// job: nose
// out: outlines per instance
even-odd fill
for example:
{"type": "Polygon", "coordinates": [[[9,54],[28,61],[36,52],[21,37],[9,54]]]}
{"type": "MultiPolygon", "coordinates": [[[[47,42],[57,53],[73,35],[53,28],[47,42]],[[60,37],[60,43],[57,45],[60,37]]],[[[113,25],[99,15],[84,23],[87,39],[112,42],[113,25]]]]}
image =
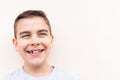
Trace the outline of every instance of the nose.
{"type": "Polygon", "coordinates": [[[41,45],[39,44],[41,43],[38,37],[37,36],[33,36],[30,41],[30,45],[35,46],[41,45]]]}

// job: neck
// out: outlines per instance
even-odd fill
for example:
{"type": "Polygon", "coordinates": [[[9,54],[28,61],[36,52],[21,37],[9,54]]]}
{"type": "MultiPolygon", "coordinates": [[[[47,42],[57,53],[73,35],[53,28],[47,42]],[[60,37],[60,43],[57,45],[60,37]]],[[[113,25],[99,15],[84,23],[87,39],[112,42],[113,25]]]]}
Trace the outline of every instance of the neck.
{"type": "Polygon", "coordinates": [[[46,76],[47,74],[48,76],[49,72],[50,74],[53,69],[50,65],[46,64],[38,66],[30,66],[32,67],[25,65],[23,67],[24,71],[30,75],[34,77],[46,76]]]}

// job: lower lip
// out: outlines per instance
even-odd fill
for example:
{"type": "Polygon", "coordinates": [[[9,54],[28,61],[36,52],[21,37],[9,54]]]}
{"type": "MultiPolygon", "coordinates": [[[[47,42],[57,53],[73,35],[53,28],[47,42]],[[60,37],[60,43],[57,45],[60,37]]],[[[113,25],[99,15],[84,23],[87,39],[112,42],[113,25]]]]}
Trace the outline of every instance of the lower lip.
{"type": "Polygon", "coordinates": [[[32,53],[31,55],[34,57],[40,56],[41,53],[32,53]]]}
{"type": "Polygon", "coordinates": [[[39,53],[28,53],[33,57],[39,57],[43,51],[39,53]]]}

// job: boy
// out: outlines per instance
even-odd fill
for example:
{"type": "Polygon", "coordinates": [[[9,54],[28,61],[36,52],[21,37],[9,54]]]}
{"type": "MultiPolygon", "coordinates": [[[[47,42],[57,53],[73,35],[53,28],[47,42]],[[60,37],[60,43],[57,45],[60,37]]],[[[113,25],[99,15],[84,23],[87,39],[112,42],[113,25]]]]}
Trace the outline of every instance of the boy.
{"type": "Polygon", "coordinates": [[[15,21],[14,26],[14,36],[13,43],[16,49],[19,53],[22,58],[23,58],[24,62],[23,67],[20,69],[10,74],[2,80],[80,80],[76,76],[69,73],[61,70],[53,66],[50,66],[47,62],[47,58],[50,52],[50,50],[52,46],[54,40],[54,36],[52,34],[51,27],[48,19],[43,11],[39,10],[28,10],[26,11],[25,11],[19,15],[18,16],[15,21]]]}

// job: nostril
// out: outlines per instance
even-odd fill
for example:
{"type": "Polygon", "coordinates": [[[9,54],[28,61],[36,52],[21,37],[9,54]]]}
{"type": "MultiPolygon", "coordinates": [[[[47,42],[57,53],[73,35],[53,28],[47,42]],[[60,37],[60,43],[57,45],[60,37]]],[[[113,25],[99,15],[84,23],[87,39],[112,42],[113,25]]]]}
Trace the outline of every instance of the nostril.
{"type": "Polygon", "coordinates": [[[40,45],[40,42],[35,42],[31,43],[32,46],[36,45],[40,45]]]}
{"type": "Polygon", "coordinates": [[[33,43],[30,45],[34,46],[35,45],[40,45],[37,43],[33,43]]]}

